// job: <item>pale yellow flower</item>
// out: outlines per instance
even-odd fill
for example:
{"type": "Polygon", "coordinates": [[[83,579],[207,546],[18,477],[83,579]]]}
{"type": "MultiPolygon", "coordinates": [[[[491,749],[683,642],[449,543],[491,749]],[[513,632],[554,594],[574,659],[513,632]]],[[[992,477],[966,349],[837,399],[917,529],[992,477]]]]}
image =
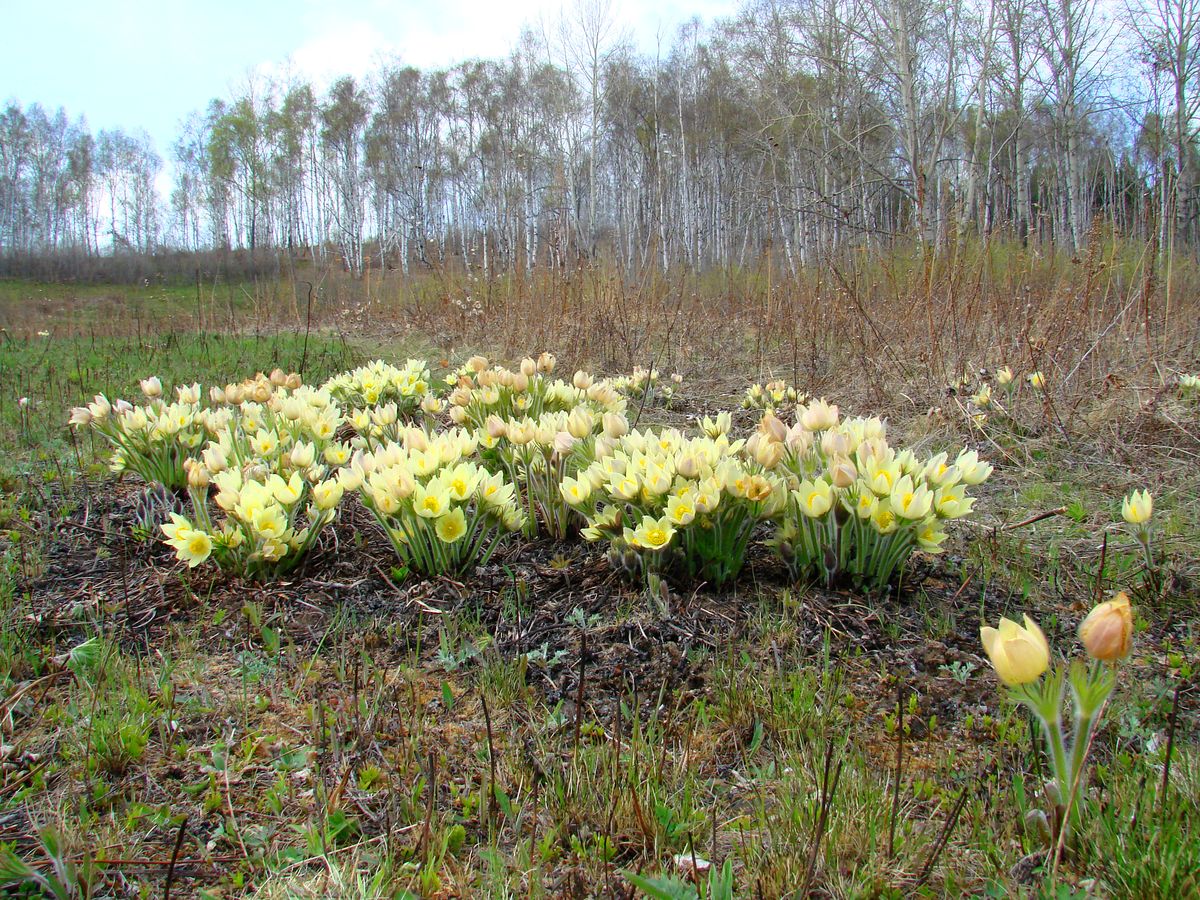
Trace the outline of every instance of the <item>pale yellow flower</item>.
{"type": "Polygon", "coordinates": [[[1006,618],[1000,618],[999,629],[986,626],[981,627],[980,634],[982,644],[1001,680],[1012,687],[1034,682],[1048,669],[1050,660],[1050,648],[1043,632],[1029,616],[1024,615],[1024,627],[1006,618]]]}

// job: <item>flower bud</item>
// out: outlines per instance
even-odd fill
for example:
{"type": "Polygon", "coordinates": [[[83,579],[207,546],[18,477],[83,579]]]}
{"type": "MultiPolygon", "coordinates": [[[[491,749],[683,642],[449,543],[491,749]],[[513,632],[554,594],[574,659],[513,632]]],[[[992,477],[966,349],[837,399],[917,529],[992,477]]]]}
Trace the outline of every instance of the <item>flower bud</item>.
{"type": "Polygon", "coordinates": [[[767,469],[774,468],[783,458],[785,451],[783,443],[777,440],[759,439],[752,450],[754,460],[767,469]]]}
{"type": "Polygon", "coordinates": [[[857,477],[857,471],[854,465],[847,458],[840,458],[832,461],[829,466],[828,473],[831,482],[836,488],[845,489],[854,484],[857,477]]]}
{"type": "Polygon", "coordinates": [[[547,350],[538,357],[536,365],[538,371],[548,374],[552,372],[556,365],[556,357],[547,350]]]}
{"type": "Polygon", "coordinates": [[[284,384],[286,388],[293,391],[299,389],[302,385],[302,377],[297,373],[291,373],[286,376],[284,384]]]}
{"type": "Polygon", "coordinates": [[[847,435],[837,431],[829,430],[822,435],[821,442],[821,450],[828,458],[847,457],[850,452],[850,441],[847,435]]]}
{"type": "Polygon", "coordinates": [[[514,392],[519,393],[525,393],[528,389],[530,376],[523,371],[513,374],[511,386],[514,392]]]}
{"type": "Polygon", "coordinates": [[[278,387],[282,387],[286,385],[287,377],[286,373],[282,372],[282,368],[278,368],[273,369],[269,376],[269,380],[272,385],[278,387]]]}
{"type": "Polygon", "coordinates": [[[768,436],[773,440],[782,442],[787,436],[787,428],[782,421],[775,416],[773,412],[768,411],[761,420],[759,428],[762,433],[768,436]]]}
{"type": "Polygon", "coordinates": [[[800,423],[797,423],[788,430],[785,441],[790,451],[797,456],[803,456],[808,452],[812,445],[813,434],[800,423]]]}
{"type": "Polygon", "coordinates": [[[531,377],[537,373],[537,363],[532,357],[525,357],[520,364],[520,372],[527,378],[531,377]]]}
{"type": "Polygon", "coordinates": [[[69,424],[76,427],[84,427],[90,425],[93,417],[92,414],[87,407],[76,407],[72,409],[69,424]]]}
{"type": "Polygon", "coordinates": [[[685,478],[692,479],[698,475],[699,471],[699,464],[695,456],[688,454],[680,457],[676,464],[676,469],[677,473],[685,478]]]}
{"type": "Polygon", "coordinates": [[[1004,366],[996,372],[996,380],[999,385],[1006,386],[1013,382],[1014,374],[1009,366],[1004,366]]]}
{"type": "Polygon", "coordinates": [[[270,399],[272,392],[270,385],[264,381],[256,382],[250,393],[251,398],[256,402],[261,403],[265,403],[270,399]]]}
{"type": "Polygon", "coordinates": [[[488,416],[485,425],[486,430],[489,436],[494,439],[498,439],[504,437],[507,432],[507,423],[497,415],[493,414],[488,416]]]}
{"type": "Polygon", "coordinates": [[[187,478],[187,482],[189,487],[202,490],[207,488],[210,482],[209,473],[206,468],[193,458],[187,458],[184,463],[187,478]]]}
{"type": "Polygon", "coordinates": [[[623,436],[627,434],[629,429],[628,423],[624,416],[617,413],[604,413],[602,420],[602,425],[604,433],[607,437],[615,439],[623,436]]]}
{"type": "Polygon", "coordinates": [[[800,420],[806,429],[813,431],[820,431],[837,425],[839,417],[839,410],[837,406],[829,404],[822,398],[811,402],[801,413],[800,420]]]}
{"type": "Polygon", "coordinates": [[[487,358],[481,355],[474,355],[467,360],[466,367],[474,373],[479,374],[489,367],[487,358]]]}
{"type": "Polygon", "coordinates": [[[565,429],[576,439],[582,440],[591,434],[595,422],[593,414],[584,407],[575,407],[568,416],[565,429]]]}
{"type": "Polygon", "coordinates": [[[459,425],[464,424],[467,419],[467,412],[465,408],[460,406],[453,406],[449,411],[449,417],[454,424],[459,425]]]}
{"type": "Polygon", "coordinates": [[[572,382],[575,387],[580,390],[586,390],[593,384],[593,376],[583,370],[579,370],[574,373],[572,382]]]}
{"type": "Polygon", "coordinates": [[[162,385],[160,379],[156,376],[151,377],[140,381],[140,386],[143,393],[148,399],[157,399],[162,395],[163,391],[162,385]]]}
{"type": "Polygon", "coordinates": [[[1011,686],[1017,686],[1036,681],[1049,667],[1050,649],[1043,632],[1029,616],[1024,615],[1024,627],[1011,620],[1001,617],[998,629],[983,625],[980,630],[981,641],[997,674],[1003,682],[1011,686]]]}
{"type": "Polygon", "coordinates": [[[553,436],[553,445],[554,453],[560,457],[565,456],[569,453],[578,440],[570,433],[566,431],[562,431],[553,436]]]}
{"type": "Polygon", "coordinates": [[[1133,629],[1132,612],[1128,595],[1120,591],[1113,599],[1099,604],[1091,610],[1080,626],[1079,637],[1089,655],[1098,660],[1109,662],[1124,658],[1130,652],[1133,629]]]}

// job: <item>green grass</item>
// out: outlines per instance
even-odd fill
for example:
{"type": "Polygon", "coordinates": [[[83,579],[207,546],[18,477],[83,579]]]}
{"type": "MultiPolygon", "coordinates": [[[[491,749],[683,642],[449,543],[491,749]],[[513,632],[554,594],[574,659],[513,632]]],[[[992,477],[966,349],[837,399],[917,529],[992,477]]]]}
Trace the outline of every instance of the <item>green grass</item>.
{"type": "Polygon", "coordinates": [[[314,384],[356,363],[361,358],[355,347],[335,335],[320,332],[310,335],[306,343],[303,334],[275,333],[254,335],[186,332],[161,334],[145,337],[34,337],[0,341],[0,449],[9,452],[62,452],[70,407],[90,400],[94,393],[104,393],[110,398],[139,398],[138,380],[156,373],[166,385],[199,382],[206,387],[248,377],[278,367],[294,372],[303,366],[305,379],[314,384]],[[27,398],[28,404],[22,408],[20,398],[27,398]]]}

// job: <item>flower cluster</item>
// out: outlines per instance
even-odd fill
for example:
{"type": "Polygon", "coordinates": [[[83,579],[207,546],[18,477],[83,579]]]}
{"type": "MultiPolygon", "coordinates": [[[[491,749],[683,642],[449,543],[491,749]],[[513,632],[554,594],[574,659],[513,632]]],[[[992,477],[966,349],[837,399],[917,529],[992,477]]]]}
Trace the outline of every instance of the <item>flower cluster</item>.
{"type": "Polygon", "coordinates": [[[492,417],[503,421],[539,418],[546,413],[569,412],[579,406],[586,406],[596,412],[624,412],[626,401],[609,382],[582,371],[576,372],[571,383],[549,377],[556,366],[556,358],[548,352],[535,359],[527,356],[515,371],[499,366],[491,367],[487,359],[480,356],[472,357],[455,378],[455,386],[447,398],[450,418],[453,424],[482,429],[492,417]]]}
{"type": "Polygon", "coordinates": [[[634,401],[640,406],[669,406],[674,399],[677,387],[682,383],[683,377],[678,373],[673,373],[668,382],[660,382],[658,369],[635,366],[631,374],[619,376],[611,380],[611,387],[622,395],[634,401]]]}
{"type": "Polygon", "coordinates": [[[974,500],[967,495],[967,488],[984,482],[993,469],[965,448],[952,462],[944,452],[923,461],[907,450],[898,452],[887,443],[885,424],[877,418],[852,418],[841,421],[838,408],[821,399],[797,408],[796,422],[789,427],[771,413],[765,415],[757,432],[747,441],[746,452],[768,470],[785,474],[790,495],[772,543],[797,580],[819,577],[829,586],[844,576],[860,589],[883,590],[916,549],[937,554],[945,538],[944,523],[970,514],[974,500]]]}
{"type": "Polygon", "coordinates": [[[1182,374],[1179,378],[1178,386],[1180,398],[1186,400],[1200,404],[1200,374],[1182,374]]]}
{"type": "Polygon", "coordinates": [[[423,359],[409,359],[399,368],[381,360],[375,360],[354,370],[337,375],[327,381],[324,387],[337,402],[344,407],[361,409],[394,403],[400,417],[412,417],[430,389],[431,381],[428,365],[423,359]]]}
{"type": "Polygon", "coordinates": [[[430,436],[415,427],[405,433],[403,443],[390,443],[373,452],[355,454],[343,480],[347,487],[357,489],[364,505],[371,511],[393,545],[395,551],[410,569],[426,576],[459,574],[486,563],[506,532],[519,530],[525,522],[513,486],[499,473],[490,473],[472,460],[477,446],[474,436],[459,428],[430,436]]]}
{"type": "Polygon", "coordinates": [[[98,394],[91,403],[71,410],[70,424],[78,428],[88,427],[104,436],[114,448],[110,466],[115,473],[132,471],[148,482],[158,482],[171,489],[180,489],[186,485],[185,463],[196,455],[210,429],[219,427],[219,423],[211,420],[209,412],[200,408],[200,385],[181,386],[176,389],[176,401],[167,402],[160,379],[153,377],[140,382],[147,402],[139,407],[121,399],[112,404],[103,394],[98,394]]]}
{"type": "MultiPolygon", "coordinates": [[[[204,403],[200,385],[181,386],[170,404],[157,377],[144,380],[145,406],[103,398],[73,411],[72,423],[93,427],[114,443],[114,468],[134,471],[176,493],[186,487],[191,509],[175,503],[162,532],[180,560],[192,567],[209,560],[226,570],[257,578],[278,576],[301,564],[350,493],[374,514],[402,561],[414,572],[432,576],[461,573],[486,562],[507,531],[565,540],[581,527],[584,538],[610,544],[610,559],[622,570],[651,578],[667,576],[724,585],[738,575],[759,522],[774,522],[776,547],[797,579],[819,576],[830,582],[844,575],[863,586],[883,588],[913,550],[939,551],[943,523],[972,510],[965,486],[981,483],[992,469],[969,452],[920,461],[889,446],[879,419],[840,419],[837,407],[820,400],[796,407],[796,423],[788,428],[770,411],[748,441],[733,438],[728,411],[699,420],[699,436],[671,429],[629,431],[627,393],[655,389],[658,373],[644,368],[610,381],[578,370],[568,382],[554,377],[556,358],[547,352],[507,369],[476,355],[450,376],[445,398],[431,391],[428,365],[411,359],[400,368],[377,361],[333,378],[317,389],[280,370],[210,389],[204,403]]],[[[763,386],[764,404],[798,397],[785,383],[763,386]]]]}
{"type": "Polygon", "coordinates": [[[587,405],[578,405],[569,412],[549,412],[536,419],[525,418],[506,421],[495,415],[489,416],[479,433],[480,455],[491,470],[503,471],[518,491],[518,503],[526,513],[526,536],[536,536],[541,528],[555,540],[564,540],[582,520],[563,495],[561,487],[566,479],[576,475],[594,459],[597,434],[602,434],[612,440],[628,432],[628,425],[622,414],[610,412],[599,414],[587,405]]]}
{"type": "Polygon", "coordinates": [[[565,478],[561,490],[568,502],[583,513],[589,524],[582,533],[587,540],[608,540],[612,564],[624,570],[658,576],[676,574],[724,586],[740,572],[754,525],[780,512],[786,493],[782,479],[764,471],[760,465],[740,455],[741,441],[730,442],[727,436],[689,438],[673,428],[656,432],[636,430],[616,440],[597,442],[595,461],[576,478],[565,478]]]}
{"type": "Polygon", "coordinates": [[[778,412],[806,400],[808,396],[799,392],[784,380],[773,380],[763,384],[757,383],[750,386],[743,396],[741,404],[744,409],[767,410],[778,412]]]}
{"type": "MultiPolygon", "coordinates": [[[[191,519],[175,513],[162,529],[181,560],[193,566],[204,560],[197,555],[199,535],[206,537],[212,557],[222,569],[257,578],[282,575],[301,563],[323,529],[334,520],[345,489],[338,471],[350,458],[350,449],[335,440],[342,414],[325,389],[317,390],[296,383],[294,390],[278,384],[263,403],[251,399],[212,413],[223,422],[198,458],[185,463],[192,511],[191,519]],[[218,522],[209,507],[210,488],[216,488],[213,502],[220,514],[218,522]]],[[[226,404],[231,392],[225,388],[226,404]]]]}

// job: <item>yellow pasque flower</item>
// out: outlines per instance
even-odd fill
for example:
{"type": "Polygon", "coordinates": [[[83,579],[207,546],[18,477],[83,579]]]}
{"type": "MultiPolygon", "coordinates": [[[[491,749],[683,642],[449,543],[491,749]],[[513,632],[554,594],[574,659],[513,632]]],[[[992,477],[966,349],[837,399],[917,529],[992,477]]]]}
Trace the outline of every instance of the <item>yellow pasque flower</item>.
{"type": "Polygon", "coordinates": [[[858,496],[850,508],[860,519],[868,519],[872,517],[879,503],[878,499],[872,491],[861,485],[861,481],[858,491],[858,496]]]}
{"type": "Polygon", "coordinates": [[[1110,662],[1123,658],[1130,652],[1133,629],[1133,621],[1130,600],[1126,592],[1120,592],[1112,599],[1099,604],[1091,610],[1080,626],[1079,637],[1089,655],[1098,660],[1110,662]]]}
{"type": "Polygon", "coordinates": [[[923,551],[932,554],[940,554],[942,550],[941,545],[947,538],[946,532],[940,529],[936,519],[930,519],[923,523],[917,531],[918,544],[923,551]]]}
{"type": "Polygon", "coordinates": [[[669,518],[665,516],[659,519],[646,515],[636,530],[626,530],[626,538],[631,545],[646,550],[657,551],[667,547],[675,533],[675,529],[669,518]]]}
{"type": "Polygon", "coordinates": [[[999,385],[1006,386],[1013,382],[1014,374],[1011,368],[1006,365],[999,369],[996,373],[996,380],[999,385]]]}
{"type": "Polygon", "coordinates": [[[469,498],[475,491],[479,480],[478,470],[468,464],[460,464],[441,476],[447,486],[452,499],[461,502],[469,498]]]}
{"type": "Polygon", "coordinates": [[[592,489],[590,481],[585,478],[574,478],[567,475],[560,485],[560,493],[567,503],[574,506],[584,504],[591,495],[592,489]]]}
{"type": "Polygon", "coordinates": [[[970,513],[975,499],[966,497],[962,489],[956,486],[941,488],[935,493],[933,507],[939,517],[950,519],[964,517],[970,513]]]}
{"type": "Polygon", "coordinates": [[[172,544],[176,547],[177,558],[186,562],[190,568],[194,568],[209,558],[212,551],[212,540],[208,534],[199,530],[191,530],[185,540],[172,544]]]}
{"type": "Polygon", "coordinates": [[[436,519],[445,514],[450,503],[450,493],[446,486],[435,478],[427,485],[415,484],[412,497],[414,511],[419,517],[436,519]]]}
{"type": "Polygon", "coordinates": [[[724,434],[728,433],[732,426],[732,418],[730,412],[721,412],[714,418],[705,415],[701,421],[701,430],[710,438],[715,439],[724,434]]]}
{"type": "Polygon", "coordinates": [[[977,452],[963,449],[955,460],[954,466],[958,469],[960,480],[967,485],[978,485],[987,479],[993,471],[993,467],[985,461],[980,460],[977,452]]]}
{"type": "Polygon", "coordinates": [[[696,513],[696,508],[690,491],[689,494],[672,496],[667,502],[666,511],[666,516],[674,526],[686,526],[694,520],[696,513]]]}
{"type": "Polygon", "coordinates": [[[326,511],[334,509],[340,502],[344,493],[344,486],[336,478],[320,482],[313,487],[313,501],[319,510],[326,511]]]}
{"type": "Polygon", "coordinates": [[[888,535],[897,529],[897,517],[891,508],[890,501],[886,499],[877,500],[875,508],[871,515],[871,523],[880,535],[888,535]]]}
{"type": "Polygon", "coordinates": [[[804,480],[794,494],[802,512],[812,518],[819,518],[829,511],[833,502],[832,486],[821,478],[814,481],[804,480]]]}
{"type": "Polygon", "coordinates": [[[890,496],[890,506],[897,516],[912,520],[923,519],[929,512],[932,506],[934,496],[924,484],[915,487],[911,476],[905,474],[896,485],[890,496]]]}
{"type": "Polygon", "coordinates": [[[1004,683],[1013,686],[1023,685],[1037,680],[1049,667],[1050,648],[1042,630],[1028,615],[1024,615],[1024,627],[1011,620],[1001,617],[998,629],[983,625],[980,630],[981,641],[997,674],[1004,683]]]}
{"type": "Polygon", "coordinates": [[[1136,490],[1131,494],[1124,498],[1122,505],[1122,516],[1127,523],[1134,525],[1141,525],[1149,521],[1153,513],[1153,498],[1147,489],[1136,490]]]}
{"type": "Polygon", "coordinates": [[[456,507],[450,512],[436,519],[435,530],[437,536],[443,543],[452,544],[456,542],[464,536],[467,530],[465,515],[461,507],[456,507]]]}
{"type": "Polygon", "coordinates": [[[1045,387],[1045,377],[1041,371],[1035,371],[1028,376],[1028,380],[1031,386],[1036,390],[1043,390],[1045,387]]]}

